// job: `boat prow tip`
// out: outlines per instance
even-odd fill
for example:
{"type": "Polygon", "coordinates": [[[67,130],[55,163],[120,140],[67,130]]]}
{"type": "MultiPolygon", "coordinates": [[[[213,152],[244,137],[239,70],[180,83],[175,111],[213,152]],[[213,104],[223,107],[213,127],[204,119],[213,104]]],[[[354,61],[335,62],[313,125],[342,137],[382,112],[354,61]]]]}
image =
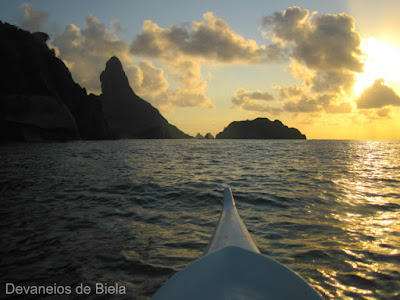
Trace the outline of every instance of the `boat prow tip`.
{"type": "Polygon", "coordinates": [[[224,204],[224,209],[228,209],[234,207],[235,207],[235,202],[232,193],[231,189],[228,187],[226,187],[224,191],[224,201],[223,206],[224,204]]]}

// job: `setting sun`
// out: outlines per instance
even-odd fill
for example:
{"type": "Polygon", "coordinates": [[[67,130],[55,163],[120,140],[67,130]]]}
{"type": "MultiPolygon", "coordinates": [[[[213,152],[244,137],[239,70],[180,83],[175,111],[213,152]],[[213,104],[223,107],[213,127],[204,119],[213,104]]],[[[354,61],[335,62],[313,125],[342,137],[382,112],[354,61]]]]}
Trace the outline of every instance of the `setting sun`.
{"type": "Polygon", "coordinates": [[[365,55],[363,60],[364,64],[364,72],[356,74],[357,80],[354,86],[355,95],[358,96],[368,87],[372,85],[376,79],[383,78],[388,86],[393,87],[396,91],[396,84],[400,83],[400,63],[399,59],[400,55],[400,50],[395,46],[381,42],[375,38],[362,39],[361,49],[365,55]]]}

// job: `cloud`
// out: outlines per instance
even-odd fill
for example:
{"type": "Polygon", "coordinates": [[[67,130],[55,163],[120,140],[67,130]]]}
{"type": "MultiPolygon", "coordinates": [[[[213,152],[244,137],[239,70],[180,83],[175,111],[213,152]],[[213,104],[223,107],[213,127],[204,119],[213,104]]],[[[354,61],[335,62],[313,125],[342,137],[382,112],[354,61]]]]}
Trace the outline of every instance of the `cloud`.
{"type": "Polygon", "coordinates": [[[391,111],[390,108],[387,107],[379,109],[376,113],[377,116],[381,118],[389,118],[391,117],[390,114],[391,111]]]}
{"type": "Polygon", "coordinates": [[[352,111],[352,107],[350,103],[348,102],[343,102],[338,104],[336,103],[331,103],[329,104],[324,108],[327,113],[336,114],[342,114],[351,113],[352,111]]]}
{"type": "Polygon", "coordinates": [[[208,86],[201,73],[201,65],[199,62],[182,59],[178,59],[167,62],[164,62],[164,66],[174,79],[180,86],[174,89],[170,89],[152,98],[152,102],[162,110],[167,111],[171,111],[175,107],[196,107],[215,108],[215,106],[206,94],[208,86]]]}
{"type": "Polygon", "coordinates": [[[161,111],[169,112],[173,111],[176,107],[196,107],[215,108],[215,106],[206,94],[207,88],[207,82],[204,81],[201,74],[201,65],[193,61],[181,60],[165,63],[163,66],[180,86],[173,89],[169,88],[169,84],[164,69],[154,67],[150,62],[145,61],[140,63],[138,66],[134,65],[127,68],[127,73],[132,80],[131,85],[136,93],[144,97],[154,105],[158,107],[161,111]]]}
{"type": "Polygon", "coordinates": [[[286,50],[290,58],[289,68],[294,76],[302,81],[302,85],[282,86],[273,87],[278,94],[280,109],[285,112],[296,113],[315,113],[324,112],[329,114],[348,113],[352,112],[352,105],[345,99],[345,94],[350,93],[355,82],[355,72],[363,72],[363,64],[361,60],[363,54],[360,49],[361,40],[360,35],[356,32],[354,19],[345,13],[339,14],[329,14],[319,15],[315,12],[311,13],[307,10],[296,7],[290,7],[282,12],[277,12],[271,15],[263,17],[262,22],[263,27],[270,30],[274,42],[286,50]]]}
{"type": "Polygon", "coordinates": [[[244,110],[260,112],[267,112],[275,114],[282,112],[299,113],[315,113],[324,111],[331,114],[344,113],[350,113],[352,108],[349,102],[345,101],[340,102],[335,93],[325,93],[321,94],[315,93],[309,93],[303,88],[295,84],[296,85],[282,87],[278,86],[274,86],[273,88],[278,95],[278,99],[268,92],[254,91],[248,91],[242,88],[237,89],[234,96],[231,100],[235,108],[244,110]]]}
{"type": "Polygon", "coordinates": [[[361,109],[365,109],[380,108],[387,106],[400,106],[400,97],[396,94],[394,90],[386,85],[384,80],[383,78],[377,79],[371,87],[366,88],[357,100],[357,107],[361,109]]]}
{"type": "Polygon", "coordinates": [[[129,65],[124,67],[132,88],[136,93],[150,102],[162,111],[169,112],[173,111],[176,107],[196,107],[215,108],[215,106],[206,94],[208,84],[202,79],[201,66],[198,62],[182,60],[163,63],[163,68],[158,68],[148,61],[143,61],[137,65],[129,65]],[[176,88],[171,88],[167,78],[167,72],[172,77],[173,81],[180,85],[176,88]]]}
{"type": "Polygon", "coordinates": [[[151,62],[147,61],[143,61],[136,65],[127,65],[125,68],[125,72],[129,80],[130,85],[137,95],[157,95],[167,90],[169,86],[168,80],[166,78],[163,69],[155,67],[151,62]]]}
{"type": "Polygon", "coordinates": [[[88,15],[82,30],[73,24],[68,25],[62,34],[54,38],[52,45],[57,48],[60,57],[66,64],[70,70],[75,80],[90,91],[100,93],[100,85],[99,76],[104,69],[106,63],[111,56],[116,56],[124,63],[130,63],[132,59],[129,53],[129,47],[127,43],[119,38],[93,15],[88,15]]]}
{"type": "Polygon", "coordinates": [[[355,30],[355,22],[354,18],[344,13],[335,15],[329,14],[318,16],[314,13],[310,15],[308,10],[297,7],[290,7],[282,13],[275,13],[271,16],[264,16],[263,21],[264,26],[273,25],[273,37],[283,43],[289,43],[293,45],[293,57],[302,62],[309,68],[319,70],[336,70],[345,69],[359,72],[363,72],[363,65],[359,58],[362,53],[360,47],[361,40],[360,36],[355,30]]]}
{"type": "Polygon", "coordinates": [[[215,106],[207,96],[202,92],[198,92],[181,88],[174,89],[170,89],[160,94],[155,97],[148,99],[161,110],[167,112],[171,112],[174,108],[179,107],[194,107],[215,108],[215,106]]]}
{"type": "Polygon", "coordinates": [[[339,72],[335,71],[331,72],[327,71],[319,71],[315,72],[315,74],[308,83],[309,86],[311,86],[312,90],[316,92],[326,92],[324,91],[340,93],[345,91],[347,92],[351,90],[354,85],[356,78],[353,72],[343,70],[343,71],[339,72]]]}
{"type": "Polygon", "coordinates": [[[57,48],[59,55],[69,68],[75,80],[92,92],[100,94],[100,87],[99,74],[103,71],[106,61],[112,56],[116,56],[121,60],[132,88],[137,94],[149,101],[161,110],[170,111],[177,107],[215,107],[206,93],[207,83],[201,75],[201,63],[188,59],[184,59],[174,54],[172,59],[159,60],[162,66],[156,68],[152,61],[135,59],[140,62],[133,63],[134,57],[130,51],[128,43],[118,37],[123,30],[118,20],[113,20],[110,25],[110,30],[94,16],[88,16],[82,29],[72,24],[68,26],[62,34],[54,39],[53,46],[57,48]],[[171,90],[169,79],[177,83],[179,87],[171,90]]]}
{"type": "Polygon", "coordinates": [[[336,94],[331,92],[329,93],[312,93],[308,92],[303,88],[295,84],[295,85],[283,87],[277,86],[273,87],[278,93],[279,97],[283,102],[282,106],[284,111],[296,113],[311,113],[323,111],[327,113],[349,113],[352,109],[350,103],[345,101],[340,103],[336,94]]]}
{"type": "Polygon", "coordinates": [[[282,99],[295,98],[301,97],[305,94],[304,93],[303,89],[296,84],[293,85],[284,87],[276,86],[274,88],[278,93],[280,98],[282,99]]]}
{"type": "Polygon", "coordinates": [[[175,61],[171,61],[165,64],[174,70],[178,72],[176,79],[181,85],[185,89],[201,91],[205,91],[207,88],[207,83],[203,79],[201,72],[201,63],[191,60],[179,60],[175,61]]]}
{"type": "Polygon", "coordinates": [[[263,16],[262,23],[264,27],[272,27],[273,40],[282,44],[290,49],[290,54],[294,62],[294,75],[304,80],[306,85],[316,92],[336,92],[349,91],[355,80],[354,72],[363,72],[363,64],[361,61],[362,53],[360,49],[361,39],[359,33],[355,29],[355,22],[354,18],[344,13],[335,15],[329,14],[318,16],[316,12],[310,14],[308,10],[297,7],[290,7],[282,13],[277,12],[270,16],[263,16]],[[302,75],[305,66],[308,70],[306,76],[302,75]],[[295,66],[296,63],[301,66],[295,66]]]}
{"type": "MultiPolygon", "coordinates": [[[[284,111],[297,113],[300,112],[308,113],[320,111],[321,109],[321,103],[310,95],[304,91],[304,89],[295,84],[295,85],[283,87],[277,86],[273,87],[277,91],[282,102],[282,108],[284,111]]],[[[328,100],[330,100],[325,97],[321,97],[321,102],[325,102],[328,100]]]]}
{"type": "Polygon", "coordinates": [[[262,19],[262,24],[264,27],[273,26],[273,35],[275,39],[284,43],[288,42],[295,43],[295,41],[304,39],[307,32],[311,31],[311,25],[308,19],[309,17],[309,11],[305,9],[303,10],[298,7],[290,7],[282,13],[276,12],[271,16],[264,16],[262,19]]]}
{"type": "Polygon", "coordinates": [[[20,11],[20,13],[17,17],[17,21],[21,28],[32,32],[39,31],[40,31],[48,20],[49,19],[49,15],[48,13],[43,11],[35,10],[31,4],[24,2],[26,3],[22,3],[19,7],[20,11]]]}
{"type": "Polygon", "coordinates": [[[316,112],[321,110],[318,101],[307,96],[303,96],[303,97],[296,101],[286,101],[283,105],[283,110],[289,112],[296,112],[296,113],[300,112],[307,113],[316,112]]]}
{"type": "Polygon", "coordinates": [[[267,92],[263,92],[259,90],[253,91],[248,91],[242,88],[238,88],[235,93],[235,95],[231,98],[231,102],[232,102],[235,108],[250,111],[263,112],[278,113],[282,110],[280,108],[274,107],[267,104],[264,102],[271,102],[275,101],[275,97],[267,92]]]}
{"type": "Polygon", "coordinates": [[[391,108],[389,107],[382,107],[384,108],[376,109],[364,109],[359,112],[366,117],[370,122],[376,120],[389,119],[393,118],[391,116],[391,108]]]}
{"type": "Polygon", "coordinates": [[[125,31],[121,25],[119,20],[117,19],[115,19],[110,22],[111,29],[112,27],[112,32],[117,36],[118,36],[123,32],[125,31]]]}
{"type": "Polygon", "coordinates": [[[235,96],[231,99],[234,104],[236,105],[240,105],[244,103],[245,102],[261,100],[266,101],[270,101],[275,100],[273,96],[267,92],[262,92],[259,90],[253,91],[255,92],[248,91],[242,88],[238,88],[235,93],[235,96]]]}
{"type": "Polygon", "coordinates": [[[240,35],[234,32],[225,21],[214,16],[212,12],[204,13],[202,22],[193,22],[189,24],[179,26],[175,25],[165,29],[160,27],[155,23],[149,20],[144,21],[143,32],[137,35],[131,46],[131,52],[136,55],[162,59],[173,59],[178,56],[185,56],[210,61],[227,64],[237,63],[252,64],[266,62],[277,62],[282,61],[285,57],[285,53],[282,47],[278,44],[264,45],[260,46],[253,40],[246,40],[240,35]]]}

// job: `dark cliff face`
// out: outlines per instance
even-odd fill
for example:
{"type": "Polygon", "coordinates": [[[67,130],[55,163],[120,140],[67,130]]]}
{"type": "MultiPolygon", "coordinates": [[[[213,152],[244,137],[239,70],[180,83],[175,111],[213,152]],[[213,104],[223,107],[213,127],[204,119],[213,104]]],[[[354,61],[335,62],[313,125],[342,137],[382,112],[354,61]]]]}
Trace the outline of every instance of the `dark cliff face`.
{"type": "Polygon", "coordinates": [[[153,106],[136,95],[132,90],[118,58],[112,57],[107,63],[105,71],[100,76],[103,94],[101,96],[87,95],[86,90],[75,83],[68,69],[62,61],[55,56],[54,50],[49,49],[46,43],[49,38],[47,34],[42,32],[30,33],[14,26],[0,21],[0,55],[2,62],[2,67],[0,81],[0,141],[49,141],[83,139],[136,138],[191,138],[169,123],[153,106]]]}
{"type": "Polygon", "coordinates": [[[251,121],[236,121],[229,124],[221,133],[217,134],[216,138],[219,139],[306,139],[306,136],[304,135],[298,130],[294,128],[290,128],[284,125],[278,120],[273,121],[273,122],[266,118],[258,118],[251,121]]]}
{"type": "Polygon", "coordinates": [[[102,107],[100,101],[87,96],[86,90],[74,82],[69,71],[63,62],[55,56],[54,51],[48,48],[46,43],[48,35],[40,32],[31,34],[12,25],[0,22],[0,55],[2,62],[0,85],[0,140],[15,140],[20,141],[39,140],[68,140],[81,138],[86,139],[100,139],[108,137],[108,128],[102,113],[102,107]]]}
{"type": "Polygon", "coordinates": [[[106,63],[106,67],[100,76],[102,91],[101,99],[102,99],[104,115],[110,127],[112,133],[118,138],[190,138],[190,137],[172,125],[160,114],[158,110],[149,103],[139,97],[134,93],[129,84],[121,63],[117,57],[113,57],[106,63]]]}

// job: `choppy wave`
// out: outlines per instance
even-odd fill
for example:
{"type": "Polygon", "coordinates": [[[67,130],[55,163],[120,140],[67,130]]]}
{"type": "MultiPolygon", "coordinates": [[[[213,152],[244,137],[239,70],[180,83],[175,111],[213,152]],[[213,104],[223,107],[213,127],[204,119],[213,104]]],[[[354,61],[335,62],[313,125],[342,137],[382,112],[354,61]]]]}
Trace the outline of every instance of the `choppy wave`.
{"type": "MultiPolygon", "coordinates": [[[[400,158],[400,141],[302,141],[136,140],[115,141],[1,145],[0,150],[2,175],[0,179],[1,202],[0,223],[2,241],[0,269],[1,281],[24,285],[75,285],[82,283],[93,286],[97,282],[126,285],[127,295],[113,297],[117,299],[147,299],[172,275],[203,254],[221,211],[222,188],[231,186],[241,216],[262,252],[292,268],[318,290],[326,299],[349,298],[361,299],[377,298],[394,299],[400,296],[400,158]]],[[[97,298],[91,294],[85,298],[97,298]]]]}

